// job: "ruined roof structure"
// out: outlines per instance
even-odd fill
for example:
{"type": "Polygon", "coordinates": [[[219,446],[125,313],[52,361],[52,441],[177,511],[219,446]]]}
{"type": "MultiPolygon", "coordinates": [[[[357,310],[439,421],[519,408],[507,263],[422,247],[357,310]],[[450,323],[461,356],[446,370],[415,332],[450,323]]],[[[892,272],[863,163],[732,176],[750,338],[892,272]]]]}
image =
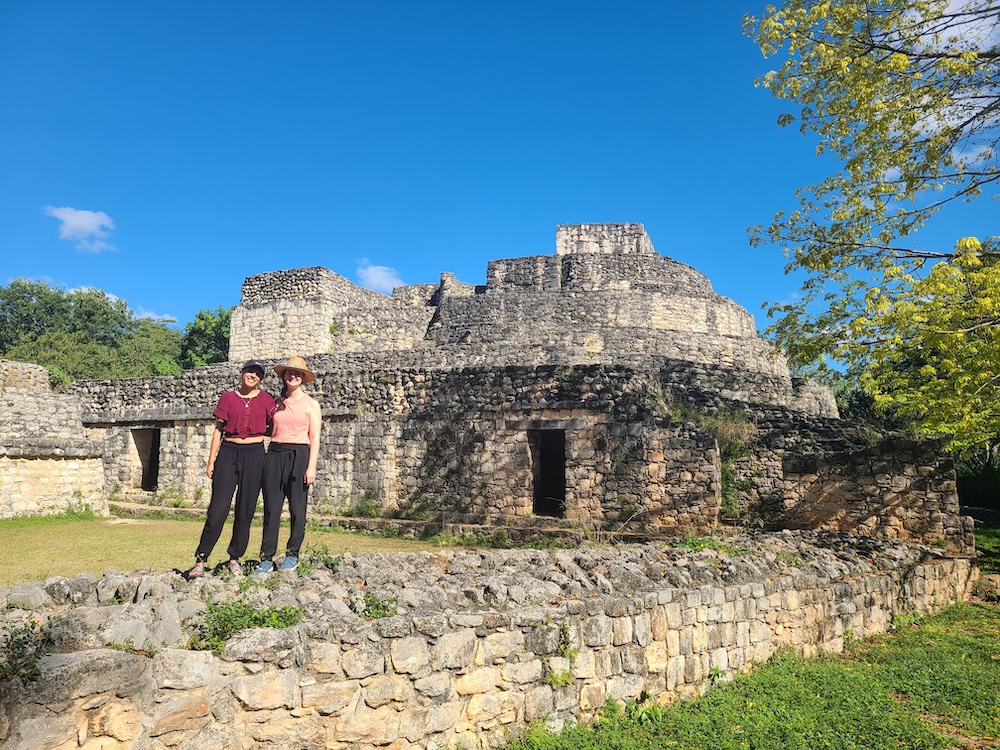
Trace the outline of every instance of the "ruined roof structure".
{"type": "Polygon", "coordinates": [[[396,287],[391,297],[362,288],[322,266],[260,274],[247,278],[232,318],[230,360],[235,362],[254,357],[282,359],[290,353],[351,355],[350,361],[397,366],[432,367],[619,364],[647,370],[667,367],[684,371],[688,378],[741,400],[781,405],[811,413],[836,416],[835,402],[823,390],[791,380],[784,356],[758,335],[753,317],[740,305],[715,293],[708,279],[691,267],[657,254],[642,224],[561,225],[556,230],[556,253],[490,261],[485,286],[465,285],[446,272],[439,283],[396,287]]]}
{"type": "MultiPolygon", "coordinates": [[[[310,497],[313,514],[343,517],[373,514],[402,523],[472,523],[522,530],[544,525],[572,533],[610,532],[649,535],[707,532],[722,522],[752,522],[774,528],[821,529],[935,544],[963,553],[973,548],[971,519],[960,517],[952,462],[931,442],[898,435],[878,435],[840,421],[828,389],[791,377],[784,356],[757,333],[751,314],[715,292],[705,275],[658,254],[641,224],[586,224],[557,227],[555,253],[491,261],[485,286],[465,285],[446,272],[439,283],[397,287],[391,297],[363,289],[323,267],[286,270],[249,276],[232,316],[229,362],[188,371],[183,376],[76,382],[68,411],[81,438],[73,445],[38,448],[31,456],[74,455],[103,466],[104,494],[152,497],[155,502],[204,506],[211,491],[203,471],[212,429],[211,412],[220,393],[237,383],[240,363],[254,357],[277,365],[293,355],[304,356],[318,379],[308,387],[324,410],[318,476],[310,497]]],[[[0,517],[39,502],[37,492],[26,492],[0,505],[0,517]]],[[[279,388],[272,373],[262,386],[273,392],[279,388]]]]}

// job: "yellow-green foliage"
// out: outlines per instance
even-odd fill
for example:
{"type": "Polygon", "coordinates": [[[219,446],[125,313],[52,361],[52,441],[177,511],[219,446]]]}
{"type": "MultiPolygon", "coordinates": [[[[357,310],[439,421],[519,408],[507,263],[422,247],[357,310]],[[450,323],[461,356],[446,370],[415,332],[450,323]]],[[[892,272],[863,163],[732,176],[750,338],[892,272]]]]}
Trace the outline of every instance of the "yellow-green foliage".
{"type": "Polygon", "coordinates": [[[947,205],[987,194],[996,198],[1000,175],[996,142],[1000,113],[1000,59],[993,36],[1000,0],[788,0],[744,19],[744,29],[767,57],[777,57],[780,65],[757,80],[775,96],[796,106],[778,120],[817,138],[816,150],[838,158],[841,168],[821,182],[798,189],[796,210],[778,212],[770,224],[751,229],[752,243],[779,245],[787,254],[786,272],[804,273],[802,290],[795,302],[769,305],[768,314],[777,319],[769,331],[789,353],[793,365],[822,372],[832,362],[846,364],[852,374],[868,373],[863,382],[878,404],[916,418],[918,430],[946,436],[952,449],[961,450],[1000,434],[998,331],[1000,324],[1000,276],[996,238],[951,237],[944,246],[923,246],[916,234],[947,205]]]}

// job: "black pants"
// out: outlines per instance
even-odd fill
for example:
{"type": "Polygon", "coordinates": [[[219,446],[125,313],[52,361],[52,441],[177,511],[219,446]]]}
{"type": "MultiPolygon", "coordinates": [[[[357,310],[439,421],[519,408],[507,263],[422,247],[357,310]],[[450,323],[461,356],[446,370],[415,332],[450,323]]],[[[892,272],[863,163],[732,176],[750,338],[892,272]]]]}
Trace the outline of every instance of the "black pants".
{"type": "Polygon", "coordinates": [[[272,441],[265,459],[262,484],[264,503],[264,523],[261,556],[261,560],[271,560],[276,553],[282,508],[287,496],[291,525],[291,529],[285,552],[298,558],[305,531],[308,487],[305,483],[305,472],[309,462],[310,446],[306,444],[296,444],[276,443],[272,441]]]}
{"type": "Polygon", "coordinates": [[[244,555],[249,541],[250,528],[261,488],[262,473],[265,460],[264,443],[240,444],[222,441],[216,460],[212,480],[212,494],[204,527],[196,553],[196,560],[203,562],[207,560],[220,536],[232,504],[234,491],[236,491],[233,532],[228,551],[230,559],[238,559],[244,555]]]}

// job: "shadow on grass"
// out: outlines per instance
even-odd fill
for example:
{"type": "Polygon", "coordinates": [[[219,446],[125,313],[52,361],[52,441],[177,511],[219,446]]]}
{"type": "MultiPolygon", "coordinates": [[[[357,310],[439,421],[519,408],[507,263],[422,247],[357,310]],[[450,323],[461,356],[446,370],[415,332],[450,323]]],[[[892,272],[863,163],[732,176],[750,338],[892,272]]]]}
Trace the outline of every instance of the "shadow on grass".
{"type": "Polygon", "coordinates": [[[976,562],[983,573],[1000,574],[1000,528],[994,527],[984,527],[977,524],[975,535],[977,554],[976,562]]]}

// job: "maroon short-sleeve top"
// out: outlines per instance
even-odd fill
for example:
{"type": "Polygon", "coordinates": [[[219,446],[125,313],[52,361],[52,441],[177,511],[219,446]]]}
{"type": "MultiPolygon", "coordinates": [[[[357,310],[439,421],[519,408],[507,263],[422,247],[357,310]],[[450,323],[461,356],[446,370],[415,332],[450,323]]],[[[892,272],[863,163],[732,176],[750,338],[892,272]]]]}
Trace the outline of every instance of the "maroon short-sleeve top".
{"type": "Polygon", "coordinates": [[[213,413],[214,417],[222,422],[223,433],[225,437],[242,438],[260,437],[268,434],[275,411],[275,400],[267,393],[261,390],[256,397],[244,397],[236,391],[226,391],[221,397],[213,413]]]}

